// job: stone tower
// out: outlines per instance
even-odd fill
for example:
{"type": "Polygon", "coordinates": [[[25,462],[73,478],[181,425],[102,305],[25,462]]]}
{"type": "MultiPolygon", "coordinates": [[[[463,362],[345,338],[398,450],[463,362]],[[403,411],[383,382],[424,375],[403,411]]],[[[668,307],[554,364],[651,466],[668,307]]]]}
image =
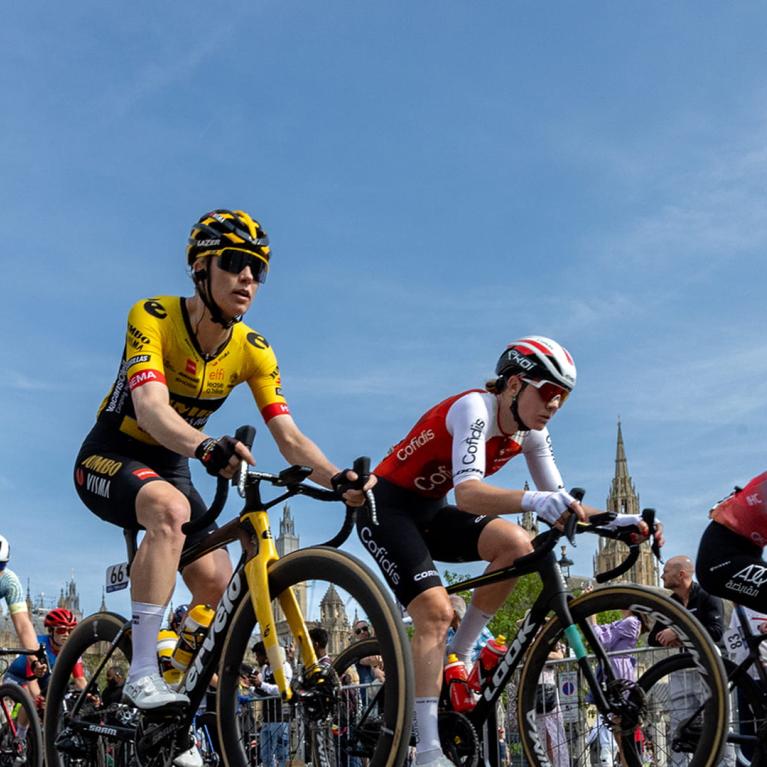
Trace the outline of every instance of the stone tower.
{"type": "MultiPolygon", "coordinates": [[[[300,548],[300,540],[295,531],[295,523],[290,509],[287,503],[283,506],[283,513],[279,525],[279,535],[274,542],[280,558],[300,548]]],[[[277,600],[273,604],[274,615],[278,630],[278,634],[282,636],[288,632],[284,614],[277,600]]],[[[306,584],[302,583],[293,588],[302,613],[308,621],[307,611],[307,603],[306,584]]]]}
{"type": "Polygon", "coordinates": [[[328,648],[328,655],[335,656],[349,644],[349,636],[350,626],[344,603],[332,582],[320,603],[320,623],[329,633],[328,648]]]}
{"type": "MultiPolygon", "coordinates": [[[[530,535],[531,539],[537,536],[539,532],[536,516],[532,511],[525,511],[519,517],[518,522],[528,533],[530,535]]],[[[529,484],[526,480],[523,487],[524,492],[530,490],[529,484]]]]}
{"type": "MultiPolygon", "coordinates": [[[[615,472],[606,502],[606,510],[624,514],[640,514],[639,497],[628,469],[620,420],[618,420],[617,441],[615,464],[615,472]]],[[[651,552],[649,545],[642,544],[637,562],[631,569],[614,580],[656,587],[659,585],[659,577],[658,566],[651,552]]],[[[597,553],[594,558],[594,573],[603,572],[611,569],[624,560],[627,554],[627,547],[622,542],[599,538],[597,553]]]]}
{"type": "Polygon", "coordinates": [[[80,608],[80,599],[73,572],[70,581],[66,583],[65,587],[61,589],[57,606],[68,609],[75,614],[78,620],[82,619],[83,614],[80,608]]]}

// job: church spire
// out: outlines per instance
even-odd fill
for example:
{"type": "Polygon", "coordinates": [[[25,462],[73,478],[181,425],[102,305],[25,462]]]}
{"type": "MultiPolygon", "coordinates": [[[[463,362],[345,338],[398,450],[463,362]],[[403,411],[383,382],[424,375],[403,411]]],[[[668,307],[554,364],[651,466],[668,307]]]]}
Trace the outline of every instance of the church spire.
{"type": "Polygon", "coordinates": [[[617,433],[617,440],[615,464],[615,477],[625,479],[629,477],[626,457],[621,425],[620,417],[618,418],[617,433]]]}

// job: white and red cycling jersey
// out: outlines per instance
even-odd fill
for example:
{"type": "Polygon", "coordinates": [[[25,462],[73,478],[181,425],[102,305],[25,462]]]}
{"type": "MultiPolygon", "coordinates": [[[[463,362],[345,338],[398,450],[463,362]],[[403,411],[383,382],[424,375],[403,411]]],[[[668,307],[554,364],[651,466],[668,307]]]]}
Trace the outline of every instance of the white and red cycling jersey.
{"type": "Polygon", "coordinates": [[[430,498],[443,498],[454,486],[471,479],[482,479],[495,473],[512,458],[520,453],[525,456],[533,481],[539,490],[556,490],[564,486],[553,456],[548,429],[506,434],[499,426],[497,396],[483,390],[469,390],[442,401],[424,414],[403,440],[396,444],[374,470],[375,474],[400,487],[430,498]]]}
{"type": "Polygon", "coordinates": [[[748,539],[754,544],[763,547],[767,544],[767,471],[751,480],[743,489],[736,492],[716,505],[710,512],[711,519],[748,539]]]}

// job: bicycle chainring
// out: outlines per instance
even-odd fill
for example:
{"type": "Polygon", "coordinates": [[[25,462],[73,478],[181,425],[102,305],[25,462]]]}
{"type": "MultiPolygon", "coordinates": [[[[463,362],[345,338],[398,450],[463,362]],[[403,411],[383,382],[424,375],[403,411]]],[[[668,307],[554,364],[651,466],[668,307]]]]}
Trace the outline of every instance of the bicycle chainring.
{"type": "Polygon", "coordinates": [[[329,664],[321,663],[304,670],[294,682],[292,686],[293,696],[293,702],[302,706],[305,718],[311,721],[317,722],[326,720],[336,712],[340,695],[341,686],[337,671],[329,664]]]}
{"type": "Polygon", "coordinates": [[[181,716],[175,715],[157,719],[145,714],[139,718],[136,734],[135,754],[138,767],[171,767],[172,761],[177,755],[189,749],[192,744],[188,729],[183,726],[181,716]]]}
{"type": "Polygon", "coordinates": [[[441,711],[438,716],[438,727],[441,745],[444,753],[457,767],[477,767],[480,759],[480,746],[478,734],[469,719],[461,713],[450,711],[441,711]]]}

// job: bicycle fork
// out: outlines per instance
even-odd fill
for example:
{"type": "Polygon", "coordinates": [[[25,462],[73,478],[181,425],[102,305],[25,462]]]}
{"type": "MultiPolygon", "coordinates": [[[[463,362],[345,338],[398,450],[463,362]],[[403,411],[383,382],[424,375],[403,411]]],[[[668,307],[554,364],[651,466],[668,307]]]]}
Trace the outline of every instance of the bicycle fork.
{"type": "MultiPolygon", "coordinates": [[[[268,572],[271,565],[279,560],[270,527],[268,513],[263,510],[242,513],[241,518],[254,532],[255,549],[249,556],[244,565],[245,574],[254,611],[261,633],[268,659],[277,684],[285,700],[291,700],[292,693],[285,676],[283,664],[285,659],[283,648],[279,644],[268,581],[268,572]]],[[[293,588],[289,587],[278,596],[279,602],[293,636],[297,639],[304,667],[310,667],[317,663],[317,657],[311,641],[293,588]]]]}

